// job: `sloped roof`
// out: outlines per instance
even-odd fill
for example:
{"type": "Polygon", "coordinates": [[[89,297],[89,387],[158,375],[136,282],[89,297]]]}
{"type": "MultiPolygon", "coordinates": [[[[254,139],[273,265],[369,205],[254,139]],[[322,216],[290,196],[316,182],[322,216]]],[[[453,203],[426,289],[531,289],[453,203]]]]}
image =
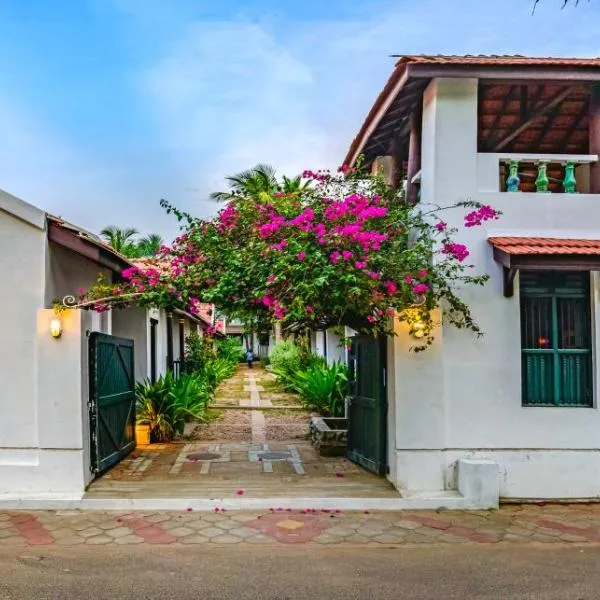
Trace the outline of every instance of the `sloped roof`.
{"type": "Polygon", "coordinates": [[[544,238],[538,237],[491,237],[487,240],[492,246],[508,254],[521,256],[526,255],[600,255],[600,240],[572,239],[544,238]]]}
{"type": "MultiPolygon", "coordinates": [[[[360,154],[364,153],[369,163],[375,156],[385,154],[392,138],[406,139],[408,132],[408,118],[422,100],[424,90],[433,77],[472,77],[496,82],[500,80],[510,81],[519,80],[523,83],[541,84],[545,81],[586,84],[600,81],[600,58],[577,58],[527,57],[519,55],[403,55],[394,57],[398,59],[390,77],[375,101],[348,150],[344,162],[352,166],[360,154]]],[[[579,114],[578,107],[573,107],[574,116],[579,114]]],[[[572,124],[565,124],[568,131],[572,124]]]]}

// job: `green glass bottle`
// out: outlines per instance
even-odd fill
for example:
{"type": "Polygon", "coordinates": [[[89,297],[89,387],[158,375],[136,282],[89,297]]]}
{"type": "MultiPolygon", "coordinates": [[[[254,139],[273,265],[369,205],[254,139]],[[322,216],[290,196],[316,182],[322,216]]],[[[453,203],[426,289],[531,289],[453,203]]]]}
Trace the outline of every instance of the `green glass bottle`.
{"type": "Polygon", "coordinates": [[[565,169],[565,173],[563,183],[565,193],[576,193],[575,163],[570,161],[566,163],[565,169]]]}
{"type": "Polygon", "coordinates": [[[535,181],[536,191],[539,193],[548,193],[549,180],[547,174],[547,169],[548,165],[547,161],[540,161],[538,165],[538,173],[537,177],[535,181]]]}

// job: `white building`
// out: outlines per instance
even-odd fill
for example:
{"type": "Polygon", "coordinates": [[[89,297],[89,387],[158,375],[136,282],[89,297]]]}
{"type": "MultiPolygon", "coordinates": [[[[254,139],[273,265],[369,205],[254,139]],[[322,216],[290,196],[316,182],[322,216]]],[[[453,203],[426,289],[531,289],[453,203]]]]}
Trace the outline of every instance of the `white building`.
{"type": "Polygon", "coordinates": [[[134,379],[157,377],[183,356],[183,337],[193,330],[206,327],[205,321],[182,312],[169,315],[159,310],[131,309],[101,313],[70,309],[61,314],[63,332],[59,339],[52,338],[51,321],[55,318],[54,303],[91,286],[101,272],[108,281],[115,281],[130,263],[95,236],[4,192],[0,191],[0,373],[0,497],[80,497],[92,477],[90,431],[88,357],[89,350],[88,337],[91,332],[100,332],[134,340],[134,379]],[[169,334],[172,339],[169,352],[169,334]]]}
{"type": "Polygon", "coordinates": [[[397,324],[397,336],[388,342],[387,461],[390,479],[403,491],[431,491],[455,489],[457,459],[472,457],[497,462],[501,498],[587,498],[600,496],[600,411],[599,407],[600,289],[600,59],[529,59],[521,57],[406,57],[401,59],[350,148],[346,162],[352,164],[362,153],[367,163],[382,167],[394,184],[407,186],[409,201],[444,206],[472,198],[503,212],[502,218],[466,230],[463,225],[464,210],[448,211],[443,218],[460,230],[456,241],[467,244],[476,271],[489,273],[492,279],[482,288],[465,289],[461,294],[486,334],[481,339],[448,325],[439,314],[434,346],[419,355],[408,351],[414,343],[403,325],[397,324]],[[577,193],[565,193],[572,185],[570,174],[575,173],[577,193]]]}

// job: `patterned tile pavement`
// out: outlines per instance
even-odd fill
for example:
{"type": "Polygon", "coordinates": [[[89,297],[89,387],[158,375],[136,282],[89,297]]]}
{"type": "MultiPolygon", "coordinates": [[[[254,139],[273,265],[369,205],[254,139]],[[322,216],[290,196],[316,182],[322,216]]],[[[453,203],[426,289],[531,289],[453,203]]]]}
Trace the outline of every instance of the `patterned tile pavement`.
{"type": "Polygon", "coordinates": [[[219,510],[215,512],[142,512],[128,513],[85,511],[0,511],[0,546],[17,547],[38,546],[117,545],[148,544],[152,545],[241,544],[302,544],[387,546],[426,544],[521,544],[534,543],[565,544],[600,544],[600,505],[571,504],[567,505],[530,505],[506,506],[497,511],[413,511],[364,513],[314,510],[294,511],[274,507],[267,512],[243,512],[219,510]]]}

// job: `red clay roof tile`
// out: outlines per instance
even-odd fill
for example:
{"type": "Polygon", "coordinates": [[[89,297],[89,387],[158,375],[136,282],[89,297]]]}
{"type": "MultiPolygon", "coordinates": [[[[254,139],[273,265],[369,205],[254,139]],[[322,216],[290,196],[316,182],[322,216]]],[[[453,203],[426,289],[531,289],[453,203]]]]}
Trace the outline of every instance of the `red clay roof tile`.
{"type": "Polygon", "coordinates": [[[570,239],[547,238],[533,237],[491,237],[487,239],[491,245],[508,254],[517,255],[600,255],[600,240],[570,239]]]}

